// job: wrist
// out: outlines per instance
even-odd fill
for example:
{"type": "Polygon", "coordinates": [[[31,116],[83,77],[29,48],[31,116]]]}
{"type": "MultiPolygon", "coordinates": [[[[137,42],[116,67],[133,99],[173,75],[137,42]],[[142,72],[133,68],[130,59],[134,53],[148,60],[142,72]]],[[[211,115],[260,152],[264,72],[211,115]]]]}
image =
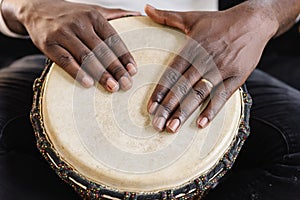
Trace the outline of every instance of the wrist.
{"type": "Polygon", "coordinates": [[[248,1],[244,4],[252,9],[254,9],[259,17],[264,23],[267,29],[269,30],[271,37],[274,37],[277,33],[279,29],[280,23],[277,16],[276,12],[272,5],[261,1],[254,0],[252,1],[248,1]]]}
{"type": "MultiPolygon", "coordinates": [[[[247,1],[243,3],[242,3],[237,6],[232,8],[237,10],[238,15],[235,14],[234,18],[235,17],[240,17],[245,20],[246,26],[251,29],[257,29],[258,33],[259,34],[265,37],[269,40],[270,39],[275,36],[278,31],[279,27],[279,22],[273,9],[264,3],[260,3],[259,1],[247,1]]],[[[235,13],[237,12],[232,12],[235,13]]]]}
{"type": "Polygon", "coordinates": [[[285,32],[296,23],[297,16],[299,15],[300,11],[300,1],[298,0],[263,0],[265,1],[259,0],[248,0],[248,1],[244,3],[247,4],[258,10],[260,14],[266,18],[266,20],[268,20],[272,22],[275,22],[276,26],[276,31],[274,35],[275,37],[285,32]]]}
{"type": "Polygon", "coordinates": [[[17,34],[23,35],[27,35],[27,32],[25,28],[18,18],[19,12],[18,5],[17,7],[17,2],[9,0],[2,0],[1,7],[0,6],[2,17],[4,22],[7,27],[7,29],[14,34],[19,35],[17,34]]]}

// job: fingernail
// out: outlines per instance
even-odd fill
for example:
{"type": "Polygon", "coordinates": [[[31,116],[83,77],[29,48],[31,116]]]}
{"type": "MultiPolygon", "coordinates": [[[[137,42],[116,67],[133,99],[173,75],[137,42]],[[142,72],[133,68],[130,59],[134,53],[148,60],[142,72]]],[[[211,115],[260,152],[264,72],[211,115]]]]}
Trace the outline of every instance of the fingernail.
{"type": "Polygon", "coordinates": [[[204,128],[207,124],[208,122],[208,118],[207,117],[203,117],[203,118],[198,120],[198,122],[197,122],[200,127],[200,128],[204,128]]]}
{"type": "Polygon", "coordinates": [[[156,102],[152,102],[149,108],[149,112],[150,114],[154,114],[158,106],[158,103],[156,102]]]}
{"type": "Polygon", "coordinates": [[[180,120],[176,118],[177,119],[174,119],[168,122],[170,123],[167,123],[167,126],[169,130],[173,133],[175,133],[179,127],[180,125],[180,120]]]}
{"type": "Polygon", "coordinates": [[[164,127],[166,120],[166,119],[162,117],[159,117],[155,119],[153,123],[154,128],[159,131],[162,131],[164,127]]]}
{"type": "Polygon", "coordinates": [[[134,64],[130,63],[129,62],[126,66],[127,71],[128,71],[131,76],[136,74],[137,73],[137,69],[134,64]]]}
{"type": "Polygon", "coordinates": [[[94,81],[91,77],[87,76],[84,76],[81,81],[82,85],[87,88],[90,88],[92,85],[93,87],[94,81]]]}
{"type": "Polygon", "coordinates": [[[122,76],[119,81],[120,85],[122,90],[127,90],[131,88],[132,84],[131,80],[127,77],[126,76],[122,76]]]}
{"type": "Polygon", "coordinates": [[[106,84],[107,85],[107,89],[111,92],[115,92],[119,90],[119,85],[117,81],[116,81],[112,78],[108,78],[106,84]]]}

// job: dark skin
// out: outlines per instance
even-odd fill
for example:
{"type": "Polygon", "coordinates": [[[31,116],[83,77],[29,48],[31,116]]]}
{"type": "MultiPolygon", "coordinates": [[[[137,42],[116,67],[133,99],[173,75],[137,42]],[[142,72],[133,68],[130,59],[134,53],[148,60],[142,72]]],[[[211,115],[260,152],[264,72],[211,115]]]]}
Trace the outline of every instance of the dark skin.
{"type": "Polygon", "coordinates": [[[158,10],[148,5],[145,10],[148,16],[152,18],[155,22],[177,28],[182,31],[189,37],[185,45],[179,54],[170,65],[161,78],[152,95],[148,103],[148,112],[154,116],[152,123],[155,129],[159,131],[166,130],[173,133],[178,131],[191,114],[208,98],[210,100],[207,106],[196,121],[198,128],[205,128],[214,118],[234,92],[244,83],[256,66],[267,43],[271,38],[284,32],[294,23],[297,16],[300,12],[300,1],[248,1],[225,11],[211,12],[175,12],[158,10]]]}
{"type": "Polygon", "coordinates": [[[8,0],[4,0],[2,4],[2,12],[9,28],[14,32],[22,34],[29,34],[33,42],[43,53],[60,66],[75,79],[79,81],[84,87],[92,87],[94,80],[98,81],[107,91],[112,92],[118,91],[120,86],[122,90],[127,90],[131,88],[132,82],[131,76],[137,72],[137,67],[133,58],[120,38],[108,22],[108,20],[119,18],[130,15],[141,15],[137,12],[115,9],[109,9],[97,6],[73,3],[60,0],[34,0],[30,1],[8,0]]]}
{"type": "MultiPolygon", "coordinates": [[[[196,122],[199,128],[204,128],[209,124],[230,97],[245,81],[255,68],[267,43],[271,38],[284,32],[293,25],[297,16],[300,12],[300,0],[250,0],[226,11],[206,12],[199,11],[189,12],[174,12],[157,10],[148,5],[145,10],[149,17],[158,23],[178,28],[187,35],[188,39],[179,56],[175,58],[161,78],[148,103],[148,112],[154,115],[153,126],[159,131],[177,132],[187,119],[208,96],[210,100],[208,105],[200,115],[196,122]]],[[[93,80],[97,80],[105,88],[112,93],[120,89],[128,90],[132,82],[131,75],[135,74],[137,70],[135,63],[127,48],[107,21],[128,15],[140,15],[136,12],[107,9],[102,7],[71,3],[60,0],[35,0],[31,1],[19,0],[4,0],[2,4],[2,14],[9,28],[14,32],[21,34],[28,34],[38,48],[84,86],[89,87],[93,84],[93,80]]]]}
{"type": "Polygon", "coordinates": [[[154,115],[153,121],[153,125],[157,130],[162,131],[165,127],[170,132],[176,132],[180,127],[199,106],[206,98],[210,98],[210,102],[197,120],[197,125],[202,128],[206,127],[209,121],[211,121],[229,98],[244,82],[257,65],[266,44],[274,35],[277,29],[277,24],[268,18],[259,16],[256,11],[243,9],[236,7],[230,10],[223,12],[188,12],[184,13],[174,12],[170,12],[166,15],[164,11],[156,10],[147,6],[146,13],[157,22],[178,28],[183,31],[192,39],[188,39],[179,56],[176,57],[169,67],[179,73],[171,73],[167,71],[160,80],[159,84],[154,91],[150,100],[148,108],[149,112],[154,115]],[[202,53],[191,53],[189,49],[197,49],[194,51],[202,53]],[[202,34],[200,30],[205,30],[206,34],[202,34]],[[203,78],[209,81],[202,81],[203,78]],[[160,104],[159,108],[155,107],[160,104]]]}

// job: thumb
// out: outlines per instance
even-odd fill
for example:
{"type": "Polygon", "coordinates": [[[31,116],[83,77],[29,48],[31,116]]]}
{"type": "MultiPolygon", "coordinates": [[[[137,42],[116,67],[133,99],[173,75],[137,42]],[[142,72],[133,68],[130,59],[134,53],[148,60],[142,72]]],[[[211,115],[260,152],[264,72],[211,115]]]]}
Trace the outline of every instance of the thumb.
{"type": "Polygon", "coordinates": [[[153,7],[148,4],[147,4],[145,8],[145,11],[148,16],[154,21],[160,24],[166,25],[177,28],[184,32],[186,32],[186,27],[184,17],[184,13],[182,12],[170,11],[164,10],[160,10],[153,7]]]}
{"type": "Polygon", "coordinates": [[[131,11],[120,9],[116,9],[100,8],[99,10],[102,15],[108,20],[111,20],[120,18],[130,16],[139,16],[142,14],[139,12],[131,11]]]}

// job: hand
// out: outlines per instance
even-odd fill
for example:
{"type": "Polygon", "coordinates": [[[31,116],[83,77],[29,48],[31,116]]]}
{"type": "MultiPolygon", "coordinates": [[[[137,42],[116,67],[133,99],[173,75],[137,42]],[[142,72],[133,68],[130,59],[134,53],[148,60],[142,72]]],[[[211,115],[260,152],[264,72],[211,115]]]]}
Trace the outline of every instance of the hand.
{"type": "MultiPolygon", "coordinates": [[[[13,22],[17,21],[21,23],[30,36],[33,42],[43,53],[60,66],[75,79],[79,81],[84,87],[91,87],[96,79],[105,88],[110,92],[114,92],[119,90],[120,85],[122,90],[128,90],[132,84],[131,76],[135,74],[137,70],[135,62],[125,45],[107,20],[118,18],[130,15],[140,15],[140,13],[116,9],[108,9],[98,6],[81,4],[58,0],[43,0],[21,1],[16,5],[15,1],[5,0],[2,7],[4,18],[7,16],[6,21],[11,21],[11,27],[8,25],[12,30],[14,25],[13,22]],[[10,16],[15,16],[16,20],[9,20],[10,16]],[[11,5],[14,5],[14,9],[10,9],[11,5]]],[[[19,25],[18,31],[22,30],[19,25]]]]}
{"type": "Polygon", "coordinates": [[[162,76],[151,97],[148,103],[148,112],[154,115],[152,123],[155,129],[159,131],[166,129],[170,132],[176,132],[193,112],[197,109],[204,100],[209,97],[210,101],[205,109],[200,115],[196,122],[199,128],[204,128],[216,115],[232,94],[240,87],[255,68],[260,58],[265,45],[276,32],[278,24],[266,16],[262,16],[259,10],[251,9],[245,3],[225,11],[211,12],[203,12],[199,11],[191,12],[179,12],[158,10],[150,6],[145,7],[146,14],[156,22],[177,28],[184,32],[188,37],[186,44],[179,53],[162,76]]]}

